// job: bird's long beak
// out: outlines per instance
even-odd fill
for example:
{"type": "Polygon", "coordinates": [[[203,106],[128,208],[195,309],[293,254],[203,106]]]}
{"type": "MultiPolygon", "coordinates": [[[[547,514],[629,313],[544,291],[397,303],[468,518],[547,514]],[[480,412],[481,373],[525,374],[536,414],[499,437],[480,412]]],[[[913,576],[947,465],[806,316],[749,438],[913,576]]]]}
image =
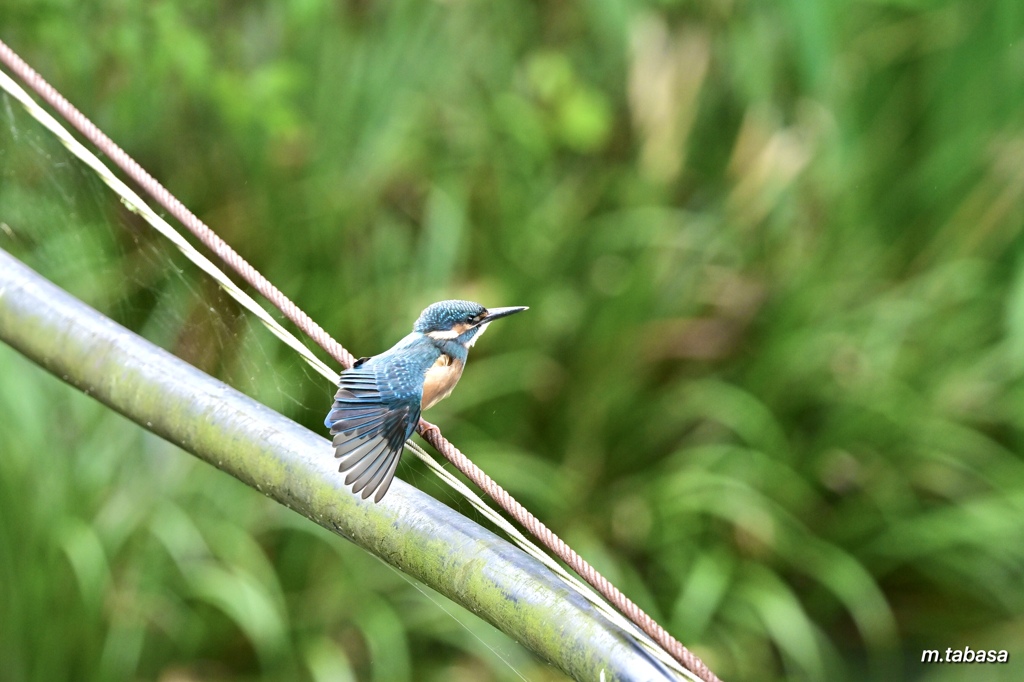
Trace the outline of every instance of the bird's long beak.
{"type": "Polygon", "coordinates": [[[494,308],[488,309],[485,317],[480,324],[489,323],[497,319],[511,315],[523,311],[528,310],[528,307],[522,306],[510,307],[494,308]]]}

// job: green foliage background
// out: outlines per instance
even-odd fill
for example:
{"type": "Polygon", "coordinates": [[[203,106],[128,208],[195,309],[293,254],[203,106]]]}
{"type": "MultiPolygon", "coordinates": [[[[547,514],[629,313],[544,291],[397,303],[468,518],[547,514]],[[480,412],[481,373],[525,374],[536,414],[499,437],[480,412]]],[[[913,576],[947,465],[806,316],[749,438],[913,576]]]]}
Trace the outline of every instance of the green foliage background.
{"type": "MultiPolygon", "coordinates": [[[[655,2],[326,2],[248,3],[7,0],[0,7],[0,36],[356,355],[371,355],[398,340],[424,304],[451,296],[532,308],[488,334],[454,396],[427,415],[482,466],[727,679],[1019,679],[1024,637],[1024,259],[1024,6],[1017,0],[855,0],[655,2]],[[921,666],[922,648],[1009,649],[1007,666],[921,666]]],[[[447,605],[456,618],[381,564],[71,391],[6,349],[0,353],[0,679],[323,680],[466,680],[561,679],[497,632],[447,605]]],[[[332,393],[148,233],[5,98],[0,123],[0,244],[108,314],[317,430],[332,393]]],[[[399,474],[444,496],[413,464],[399,474]]]]}

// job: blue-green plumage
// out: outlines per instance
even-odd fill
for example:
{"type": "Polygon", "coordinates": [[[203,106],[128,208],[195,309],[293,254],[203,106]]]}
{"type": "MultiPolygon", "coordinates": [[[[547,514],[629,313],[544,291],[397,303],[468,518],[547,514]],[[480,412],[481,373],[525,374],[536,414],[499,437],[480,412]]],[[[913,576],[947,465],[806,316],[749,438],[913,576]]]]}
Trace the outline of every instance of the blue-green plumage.
{"type": "Polygon", "coordinates": [[[365,499],[376,492],[374,500],[379,502],[390,487],[405,441],[411,436],[419,421],[421,412],[447,396],[457,383],[468,356],[468,350],[492,321],[526,309],[522,307],[487,309],[474,302],[453,300],[436,303],[423,310],[412,332],[383,354],[358,361],[353,368],[342,373],[334,404],[325,421],[334,438],[335,456],[341,458],[340,471],[349,471],[344,482],[365,499]]]}

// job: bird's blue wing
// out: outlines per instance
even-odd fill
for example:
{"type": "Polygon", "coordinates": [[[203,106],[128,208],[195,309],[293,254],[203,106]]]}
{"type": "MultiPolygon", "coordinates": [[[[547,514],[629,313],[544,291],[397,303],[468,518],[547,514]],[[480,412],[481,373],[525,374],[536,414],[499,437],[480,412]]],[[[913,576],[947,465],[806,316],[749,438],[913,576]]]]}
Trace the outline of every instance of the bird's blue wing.
{"type": "Polygon", "coordinates": [[[405,442],[411,435],[420,418],[423,375],[414,364],[404,357],[377,357],[342,373],[334,404],[325,421],[334,437],[335,456],[341,459],[339,471],[349,471],[344,482],[365,499],[376,492],[374,499],[377,503],[383,498],[393,479],[405,442]]]}

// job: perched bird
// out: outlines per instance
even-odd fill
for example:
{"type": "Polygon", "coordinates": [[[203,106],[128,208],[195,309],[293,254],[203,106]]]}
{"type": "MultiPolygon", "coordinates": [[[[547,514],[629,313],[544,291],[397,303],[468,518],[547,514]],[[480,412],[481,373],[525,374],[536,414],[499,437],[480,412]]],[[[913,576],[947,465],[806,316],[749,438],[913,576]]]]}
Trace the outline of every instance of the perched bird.
{"type": "Polygon", "coordinates": [[[487,309],[477,303],[460,300],[448,300],[432,304],[423,311],[415,323],[412,332],[384,353],[368,358],[360,358],[352,368],[342,373],[333,406],[324,422],[333,436],[336,457],[341,458],[339,471],[349,471],[344,482],[365,499],[376,492],[373,500],[378,503],[388,491],[405,443],[417,426],[421,413],[449,395],[462,374],[469,350],[494,320],[523,311],[528,307],[510,307],[487,309]]]}

